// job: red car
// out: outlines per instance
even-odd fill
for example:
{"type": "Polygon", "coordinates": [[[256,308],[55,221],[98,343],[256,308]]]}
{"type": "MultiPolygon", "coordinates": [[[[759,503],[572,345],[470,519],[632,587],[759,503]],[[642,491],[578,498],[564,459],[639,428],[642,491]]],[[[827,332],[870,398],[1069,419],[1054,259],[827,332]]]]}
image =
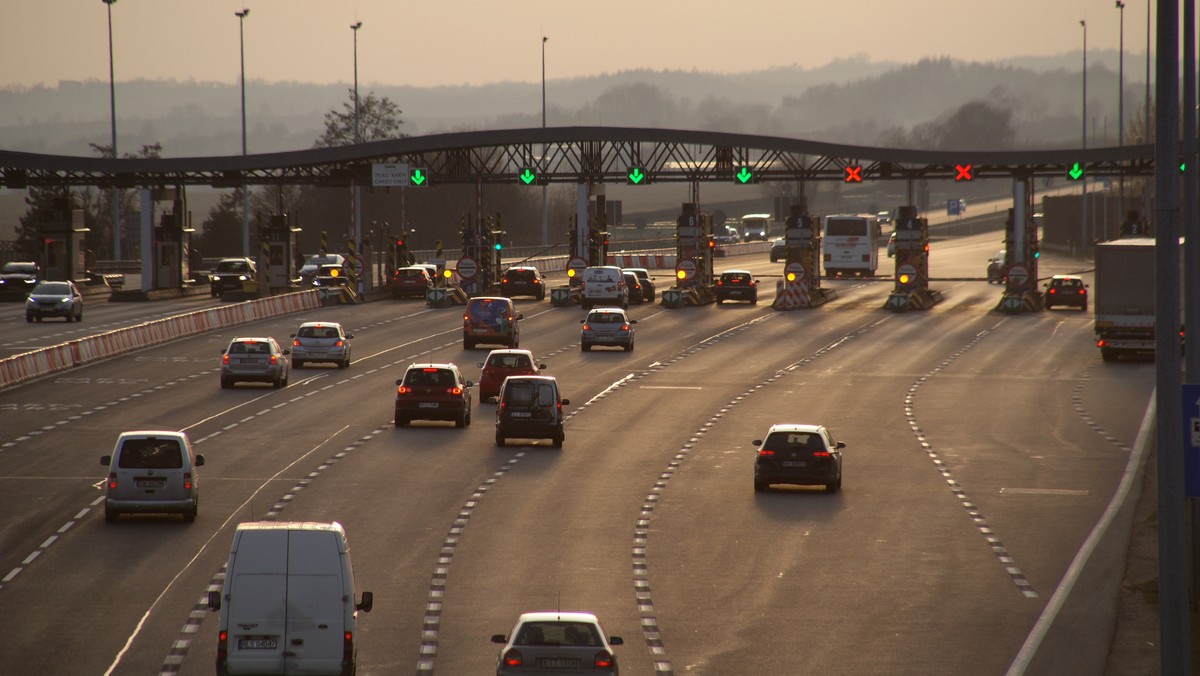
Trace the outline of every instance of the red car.
{"type": "Polygon", "coordinates": [[[526,375],[539,375],[540,370],[546,368],[545,364],[536,363],[530,350],[520,349],[496,349],[491,351],[485,361],[477,365],[482,369],[478,385],[480,402],[482,403],[499,394],[501,386],[507,376],[526,375]]]}
{"type": "Polygon", "coordinates": [[[421,266],[408,266],[410,267],[399,268],[394,274],[392,282],[392,298],[412,297],[425,299],[427,290],[434,287],[435,283],[428,270],[421,266]]]}

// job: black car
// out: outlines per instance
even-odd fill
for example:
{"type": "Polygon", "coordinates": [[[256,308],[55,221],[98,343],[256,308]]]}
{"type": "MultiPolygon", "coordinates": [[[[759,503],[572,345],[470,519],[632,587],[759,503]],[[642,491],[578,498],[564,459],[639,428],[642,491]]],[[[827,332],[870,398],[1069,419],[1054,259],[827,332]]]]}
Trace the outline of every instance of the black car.
{"type": "MultiPolygon", "coordinates": [[[[656,286],[647,268],[624,268],[625,271],[632,272],[637,276],[639,284],[641,288],[641,301],[653,303],[655,300],[656,286]]],[[[633,302],[632,294],[630,300],[633,302]]]]}
{"type": "Polygon", "coordinates": [[[323,264],[320,265],[312,282],[313,286],[325,287],[346,286],[350,284],[350,277],[346,267],[339,264],[323,264]]]}
{"type": "Polygon", "coordinates": [[[457,366],[452,363],[418,363],[409,366],[403,378],[396,381],[394,423],[395,427],[406,427],[414,420],[430,420],[453,421],[458,428],[469,426],[471,421],[471,398],[470,389],[473,383],[464,379],[457,366]]]}
{"type": "Polygon", "coordinates": [[[554,447],[561,448],[564,441],[564,417],[562,407],[569,404],[569,399],[562,398],[555,378],[541,375],[515,375],[505,378],[497,398],[497,412],[495,438],[496,445],[504,446],[509,438],[551,439],[554,447]]]}
{"type": "Polygon", "coordinates": [[[828,493],[835,493],[841,488],[842,472],[842,449],[846,444],[833,441],[829,430],[825,426],[806,424],[777,424],[770,427],[765,439],[752,441],[757,450],[754,472],[754,491],[759,492],[767,490],[771,484],[814,485],[823,485],[828,493]]]}
{"type": "Polygon", "coordinates": [[[743,270],[730,270],[722,272],[716,284],[716,302],[719,304],[727,300],[749,301],[752,305],[757,303],[757,282],[749,271],[743,270]]]}
{"type": "Polygon", "coordinates": [[[40,267],[36,262],[20,261],[6,262],[0,270],[0,297],[4,297],[17,300],[25,298],[29,293],[39,282],[41,273],[40,267]]]}
{"type": "Polygon", "coordinates": [[[1088,295],[1087,286],[1082,279],[1076,276],[1064,275],[1054,275],[1046,285],[1046,291],[1044,295],[1044,306],[1048,310],[1056,305],[1077,307],[1086,312],[1088,307],[1088,295]]]}
{"type": "Polygon", "coordinates": [[[500,295],[511,298],[519,295],[526,296],[531,296],[539,300],[544,299],[546,294],[546,284],[538,269],[531,266],[517,266],[506,269],[502,277],[500,295]]]}
{"type": "Polygon", "coordinates": [[[773,262],[785,260],[787,256],[786,251],[786,243],[784,238],[778,238],[773,240],[770,251],[770,261],[773,262]]]}
{"type": "Polygon", "coordinates": [[[645,298],[644,292],[641,286],[641,281],[633,271],[625,269],[622,273],[628,292],[630,304],[640,304],[644,302],[645,298]]]}
{"type": "Polygon", "coordinates": [[[232,291],[243,291],[243,282],[257,280],[257,270],[255,262],[248,258],[224,258],[219,261],[210,274],[210,288],[211,296],[216,297],[232,291]]]}

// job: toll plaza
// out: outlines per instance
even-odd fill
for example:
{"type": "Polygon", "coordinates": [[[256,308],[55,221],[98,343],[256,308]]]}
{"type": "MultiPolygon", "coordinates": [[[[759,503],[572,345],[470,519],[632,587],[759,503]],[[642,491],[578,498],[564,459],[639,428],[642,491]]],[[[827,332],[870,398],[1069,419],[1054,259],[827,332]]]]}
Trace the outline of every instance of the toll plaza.
{"type": "Polygon", "coordinates": [[[884,308],[896,312],[903,312],[912,309],[928,309],[943,299],[941,292],[929,288],[929,248],[928,219],[919,216],[916,206],[906,205],[898,208],[895,220],[895,258],[894,289],[885,303],[884,308]]]}
{"type": "Polygon", "coordinates": [[[1031,178],[1013,180],[1013,204],[1005,223],[1005,253],[1004,270],[1005,290],[995,310],[1009,314],[1042,310],[1044,306],[1042,294],[1038,285],[1039,235],[1036,220],[1033,216],[1033,202],[1031,178]]]}
{"type": "Polygon", "coordinates": [[[813,307],[829,301],[836,297],[836,290],[820,287],[820,231],[815,217],[808,214],[806,199],[801,195],[799,204],[793,205],[785,229],[785,257],[784,278],[777,284],[777,295],[772,307],[777,310],[789,310],[813,307]]]}
{"type": "Polygon", "coordinates": [[[270,214],[264,224],[260,215],[258,224],[261,252],[258,268],[264,279],[265,287],[274,292],[291,290],[292,282],[300,272],[295,268],[296,237],[301,228],[291,225],[290,218],[287,213],[270,214]]]}
{"type": "Polygon", "coordinates": [[[86,249],[84,243],[84,237],[89,230],[83,224],[83,211],[79,209],[72,209],[68,199],[54,199],[50,209],[40,212],[39,229],[42,245],[39,263],[42,269],[43,278],[49,280],[76,280],[83,278],[86,267],[86,249]]]}
{"type": "Polygon", "coordinates": [[[661,303],[664,307],[673,308],[689,305],[705,305],[715,302],[713,258],[715,247],[712,231],[712,220],[710,214],[698,210],[695,202],[682,203],[681,215],[677,218],[676,235],[676,285],[662,291],[661,303]]]}

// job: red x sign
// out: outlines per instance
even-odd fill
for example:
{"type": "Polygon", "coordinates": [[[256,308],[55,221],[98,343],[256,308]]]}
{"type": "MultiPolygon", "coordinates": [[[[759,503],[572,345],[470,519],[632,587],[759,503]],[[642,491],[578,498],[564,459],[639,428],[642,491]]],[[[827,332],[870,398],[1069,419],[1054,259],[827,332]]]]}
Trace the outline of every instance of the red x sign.
{"type": "Polygon", "coordinates": [[[854,182],[857,183],[862,183],[862,177],[861,173],[862,169],[861,165],[855,166],[845,166],[845,176],[844,181],[848,183],[854,182]]]}
{"type": "Polygon", "coordinates": [[[970,164],[962,165],[956,164],[955,167],[957,173],[954,181],[970,181],[974,179],[971,173],[972,169],[972,165],[970,164]]]}

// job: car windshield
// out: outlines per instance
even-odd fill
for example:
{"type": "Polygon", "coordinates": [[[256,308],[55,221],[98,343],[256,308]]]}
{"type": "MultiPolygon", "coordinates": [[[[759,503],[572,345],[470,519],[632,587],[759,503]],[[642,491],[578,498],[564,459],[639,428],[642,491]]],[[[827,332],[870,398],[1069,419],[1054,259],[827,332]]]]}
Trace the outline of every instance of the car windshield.
{"type": "Polygon", "coordinates": [[[409,370],[406,374],[404,384],[410,386],[451,386],[455,384],[455,380],[453,372],[443,369],[427,368],[409,370]]]}
{"type": "Polygon", "coordinates": [[[218,272],[245,272],[249,270],[249,265],[244,261],[222,261],[217,264],[215,271],[218,272]]]}
{"type": "Polygon", "coordinates": [[[1083,285],[1082,284],[1081,280],[1075,279],[1059,279],[1055,281],[1057,286],[1064,288],[1077,288],[1083,285]]]}
{"type": "Polygon", "coordinates": [[[579,622],[547,621],[549,622],[532,622],[524,624],[517,636],[515,644],[527,646],[601,646],[599,633],[595,626],[589,623],[579,622]]]}
{"type": "Polygon", "coordinates": [[[512,281],[529,281],[535,279],[535,272],[527,269],[510,269],[505,276],[512,281]]]}
{"type": "Polygon", "coordinates": [[[616,324],[625,322],[625,318],[623,315],[616,313],[607,313],[593,313],[588,318],[588,323],[593,323],[600,324],[611,323],[616,324]]]}
{"type": "Polygon", "coordinates": [[[499,355],[492,355],[487,362],[487,367],[500,368],[530,368],[530,363],[529,359],[526,355],[512,354],[503,354],[499,355]]]}
{"type": "Polygon", "coordinates": [[[70,291],[70,286],[65,282],[46,282],[38,285],[35,289],[33,293],[37,294],[54,295],[67,295],[70,291]]]}
{"type": "Polygon", "coordinates": [[[722,275],[722,280],[726,282],[739,283],[749,282],[751,280],[751,276],[747,273],[734,273],[736,274],[727,273],[722,275]]]}
{"type": "Polygon", "coordinates": [[[128,439],[122,445],[118,466],[125,469],[174,469],[183,467],[182,449],[177,439],[145,438],[147,439],[128,439]]]}
{"type": "Polygon", "coordinates": [[[554,387],[550,382],[536,382],[521,380],[515,382],[511,380],[505,385],[506,389],[504,400],[506,405],[517,410],[525,410],[552,406],[555,404],[554,387]]]}
{"type": "Polygon", "coordinates": [[[247,354],[270,354],[271,350],[269,344],[264,342],[236,342],[230,345],[228,353],[247,354]]]}
{"type": "Polygon", "coordinates": [[[399,278],[421,278],[427,276],[427,271],[423,269],[401,269],[396,271],[396,276],[399,278]]]}
{"type": "Polygon", "coordinates": [[[324,327],[304,326],[297,332],[297,337],[306,338],[334,338],[338,337],[338,329],[331,327],[324,327]]]}
{"type": "Polygon", "coordinates": [[[31,274],[36,273],[37,269],[36,265],[27,263],[17,263],[11,262],[5,264],[0,272],[5,273],[14,274],[12,273],[31,274]]]}
{"type": "Polygon", "coordinates": [[[775,432],[768,436],[761,449],[779,452],[795,450],[825,450],[825,445],[819,434],[812,432],[775,432]]]}

